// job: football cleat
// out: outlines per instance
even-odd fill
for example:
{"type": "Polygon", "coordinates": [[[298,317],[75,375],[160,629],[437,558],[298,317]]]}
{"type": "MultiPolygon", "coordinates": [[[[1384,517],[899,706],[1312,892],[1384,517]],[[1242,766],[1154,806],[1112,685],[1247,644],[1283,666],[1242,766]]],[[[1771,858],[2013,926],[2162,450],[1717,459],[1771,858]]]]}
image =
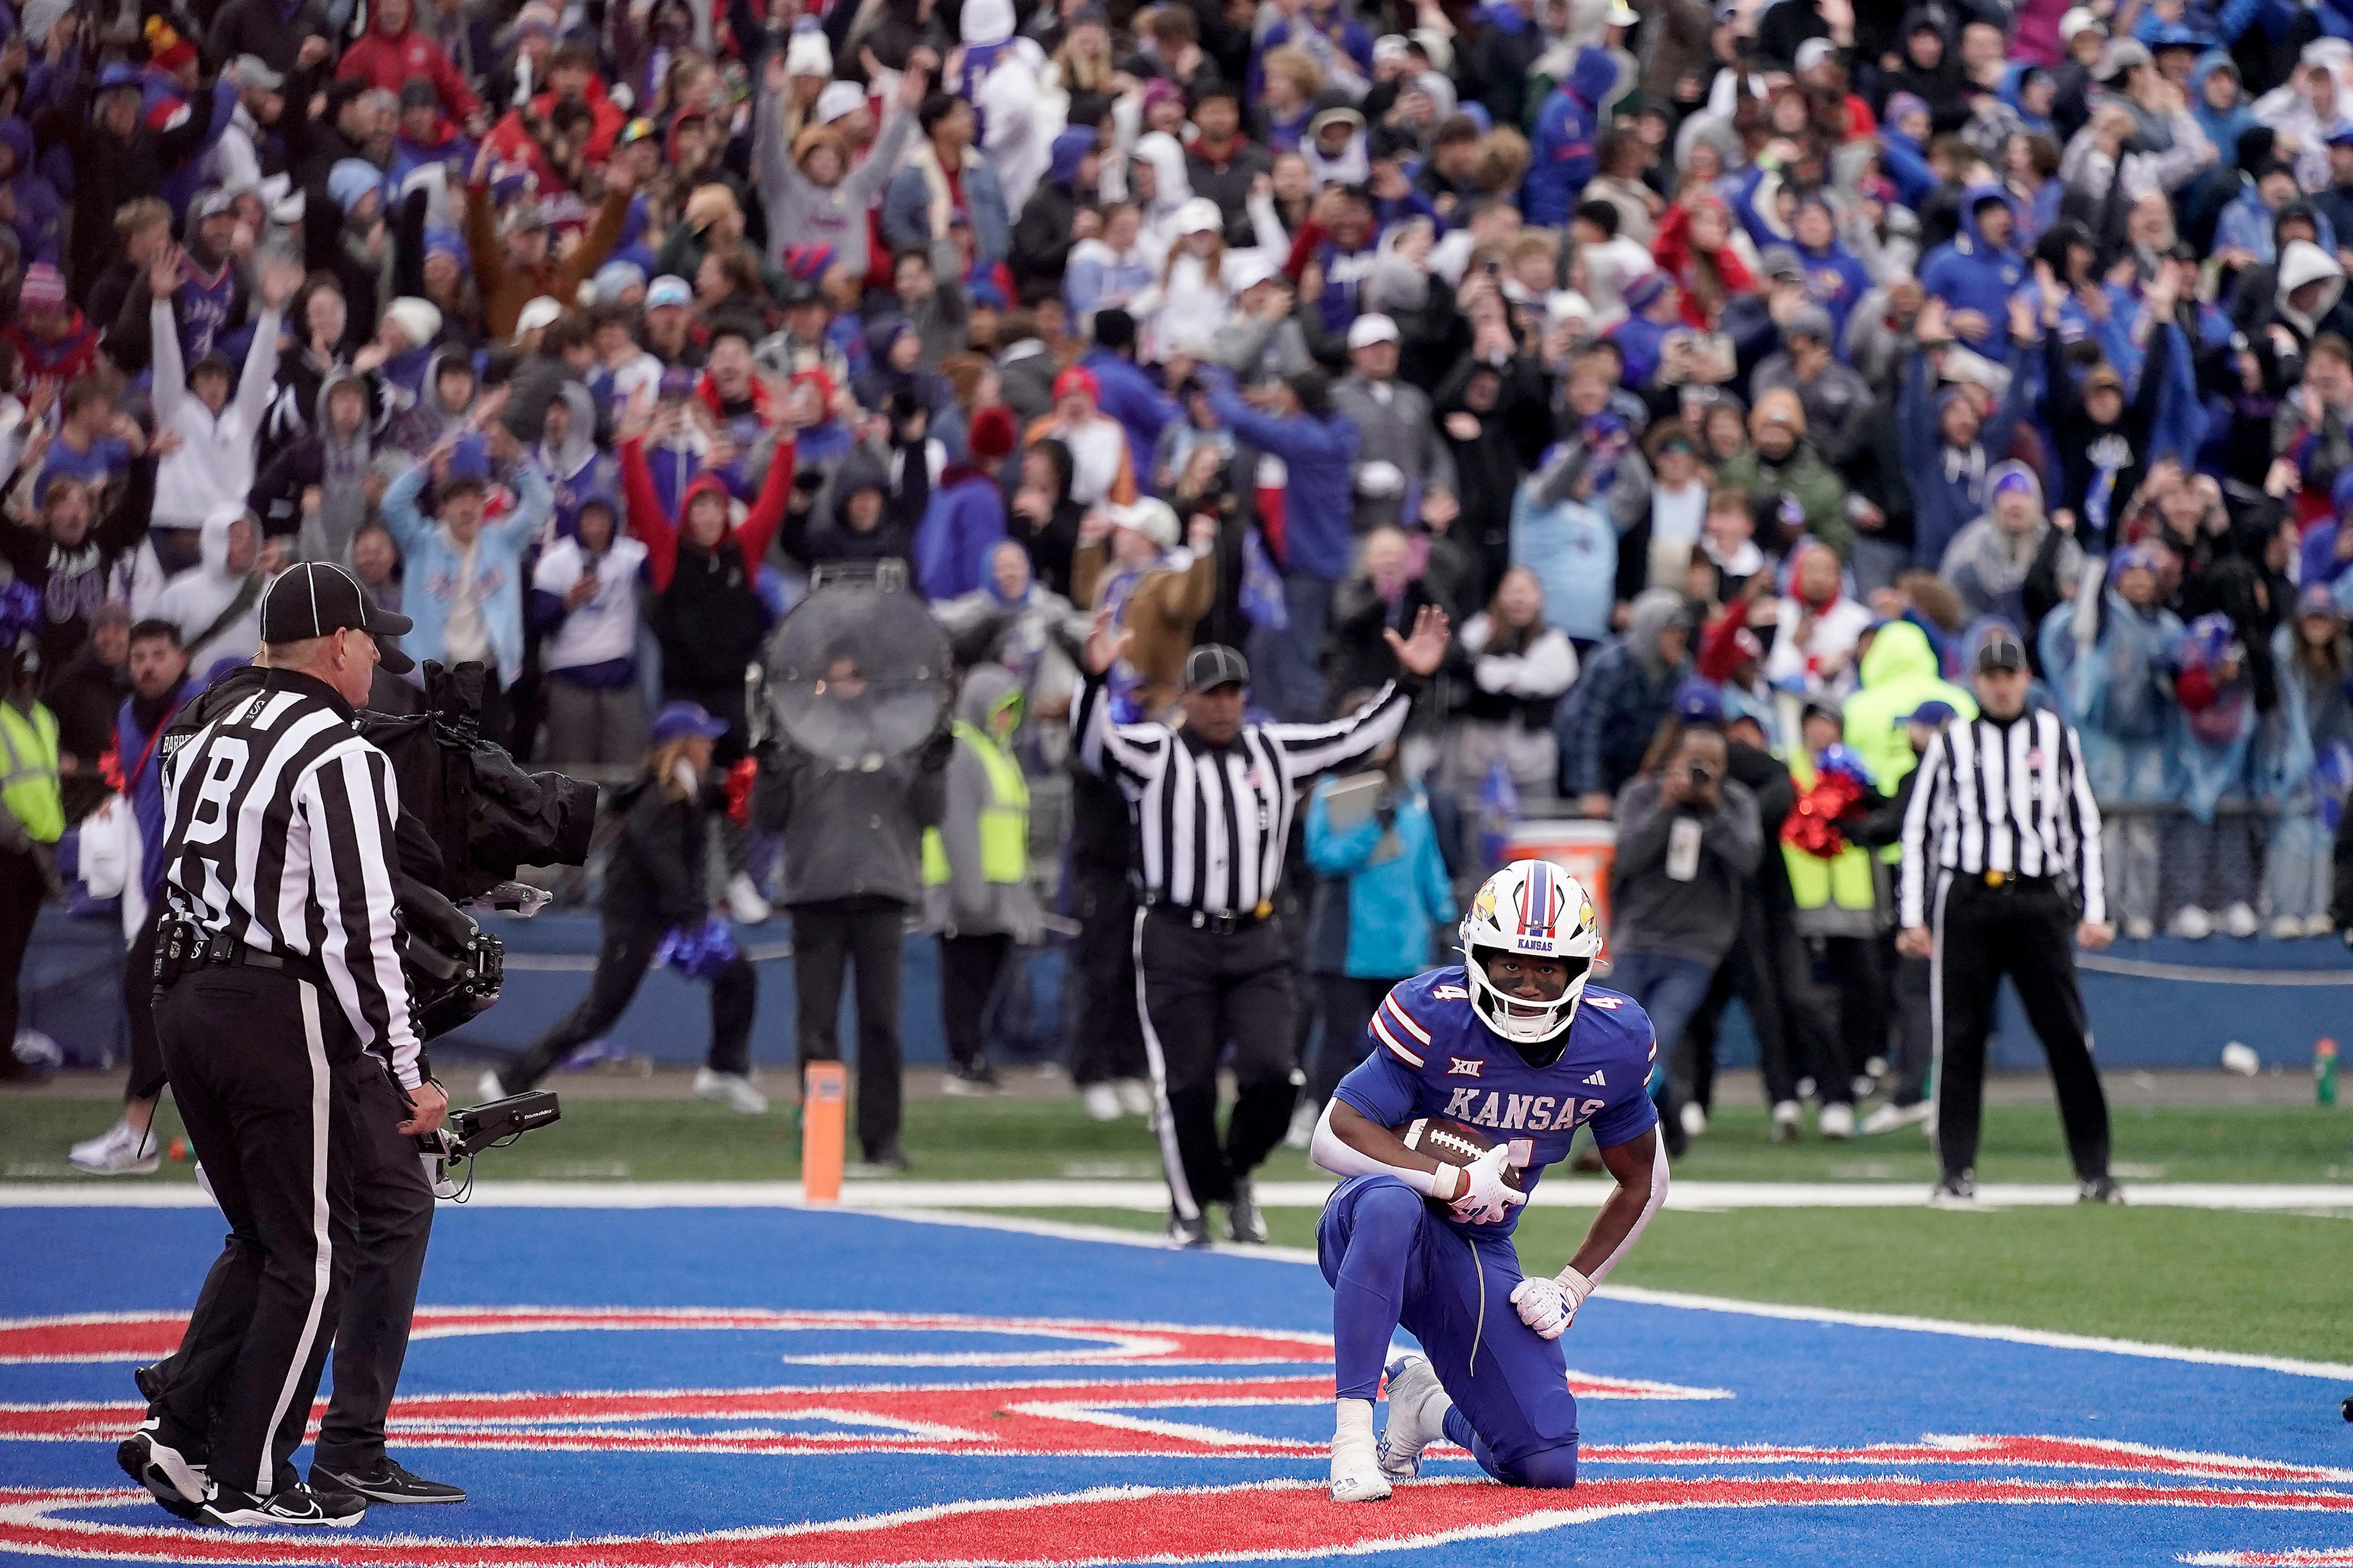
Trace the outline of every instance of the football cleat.
{"type": "Polygon", "coordinates": [[[1439,1381],[1432,1363],[1423,1355],[1408,1355],[1391,1363],[1387,1369],[1388,1422],[1377,1447],[1377,1462],[1382,1474],[1393,1482],[1417,1479],[1423,1449],[1443,1435],[1443,1418],[1452,1404],[1439,1381]]]}

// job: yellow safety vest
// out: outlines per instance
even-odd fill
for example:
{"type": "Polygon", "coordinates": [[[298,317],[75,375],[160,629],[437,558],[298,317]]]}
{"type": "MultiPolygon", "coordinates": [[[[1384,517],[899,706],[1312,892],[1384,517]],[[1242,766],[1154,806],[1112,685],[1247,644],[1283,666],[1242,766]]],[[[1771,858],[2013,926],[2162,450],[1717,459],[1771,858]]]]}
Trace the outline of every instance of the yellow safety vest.
{"type": "MultiPolygon", "coordinates": [[[[1029,790],[1018,763],[978,728],[959,720],[953,724],[954,733],[975,751],[988,776],[992,799],[981,811],[979,835],[984,880],[992,884],[1018,884],[1028,879],[1029,790]]],[[[924,885],[942,886],[950,882],[950,869],[939,829],[926,828],[923,843],[924,885]]]]}
{"type": "MultiPolygon", "coordinates": [[[[1781,846],[1795,903],[1799,910],[1820,909],[1833,903],[1844,910],[1871,910],[1876,903],[1874,875],[1869,851],[1852,843],[1836,857],[1826,860],[1784,841],[1781,846]]],[[[1788,765],[1795,789],[1801,796],[1814,783],[1813,761],[1799,748],[1793,748],[1788,765]]]]}
{"type": "Polygon", "coordinates": [[[29,716],[12,703],[0,699],[0,801],[37,843],[55,843],[61,837],[65,826],[60,787],[60,756],[57,719],[46,707],[36,703],[29,716]]]}

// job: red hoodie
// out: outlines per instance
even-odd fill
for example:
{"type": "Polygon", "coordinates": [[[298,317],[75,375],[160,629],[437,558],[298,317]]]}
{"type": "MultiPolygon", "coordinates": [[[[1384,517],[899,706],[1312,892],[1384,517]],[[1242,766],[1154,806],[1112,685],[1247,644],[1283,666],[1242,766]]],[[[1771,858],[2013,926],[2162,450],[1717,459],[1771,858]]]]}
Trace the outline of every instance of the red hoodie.
{"type": "Polygon", "coordinates": [[[375,26],[347,48],[336,71],[338,79],[359,79],[375,89],[398,93],[407,80],[422,78],[432,82],[446,113],[463,121],[481,108],[478,97],[450,62],[439,45],[410,26],[398,34],[387,36],[375,26]]]}
{"type": "MultiPolygon", "coordinates": [[[[680,516],[674,520],[665,512],[644,454],[642,436],[621,443],[621,477],[629,531],[647,545],[649,576],[657,593],[666,590],[674,575],[681,527],[697,495],[713,490],[732,510],[733,501],[723,481],[716,473],[703,472],[690,482],[681,500],[680,516]]],[[[760,493],[733,532],[748,577],[755,577],[767,548],[786,515],[796,462],[796,447],[790,440],[777,443],[760,493]]]]}

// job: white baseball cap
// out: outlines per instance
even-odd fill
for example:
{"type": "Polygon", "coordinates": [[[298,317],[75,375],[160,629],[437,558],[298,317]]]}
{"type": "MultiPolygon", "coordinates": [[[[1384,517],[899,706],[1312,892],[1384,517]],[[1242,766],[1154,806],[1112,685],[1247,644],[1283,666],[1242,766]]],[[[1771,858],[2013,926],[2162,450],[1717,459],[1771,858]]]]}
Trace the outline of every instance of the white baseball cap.
{"type": "Polygon", "coordinates": [[[539,296],[527,302],[519,312],[516,321],[515,334],[518,338],[535,328],[543,328],[555,322],[564,314],[562,305],[553,297],[539,296]]]}
{"type": "Polygon", "coordinates": [[[1221,233],[1224,226],[1223,213],[1216,201],[1207,197],[1197,196],[1187,200],[1177,210],[1176,216],[1176,231],[1180,237],[1199,233],[1221,233]]]}
{"type": "Polygon", "coordinates": [[[837,80],[828,83],[821,91],[815,108],[815,121],[821,125],[830,124],[867,106],[867,94],[858,84],[844,80],[837,80]]]}
{"type": "Polygon", "coordinates": [[[1382,342],[1395,343],[1400,342],[1400,333],[1395,321],[1386,314],[1367,313],[1357,317],[1350,325],[1346,339],[1347,349],[1353,351],[1382,342]]]}
{"type": "Polygon", "coordinates": [[[2059,24],[2059,37],[2063,46],[2070,42],[2077,34],[2088,30],[2105,36],[2107,28],[2097,15],[2086,6],[2075,6],[2063,14],[2059,24]]]}

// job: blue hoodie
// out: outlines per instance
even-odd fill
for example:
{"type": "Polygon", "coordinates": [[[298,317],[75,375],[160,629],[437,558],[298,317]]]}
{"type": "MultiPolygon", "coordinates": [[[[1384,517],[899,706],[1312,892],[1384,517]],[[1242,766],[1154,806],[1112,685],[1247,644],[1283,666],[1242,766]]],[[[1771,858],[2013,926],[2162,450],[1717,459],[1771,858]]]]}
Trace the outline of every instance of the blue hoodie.
{"type": "Polygon", "coordinates": [[[64,205],[52,184],[36,170],[35,139],[28,124],[19,117],[0,118],[0,143],[15,153],[15,169],[1,184],[13,195],[16,210],[12,225],[18,237],[22,267],[38,261],[58,262],[64,205]]]}
{"type": "Polygon", "coordinates": [[[937,604],[993,584],[987,560],[996,545],[1006,538],[1004,498],[995,479],[984,468],[958,464],[944,469],[917,529],[913,547],[919,587],[928,601],[937,604]]]}
{"type": "Polygon", "coordinates": [[[2005,331],[2009,297],[2029,275],[2026,261],[2013,242],[1997,250],[1988,245],[1978,226],[1978,207],[1988,200],[1999,200],[2010,208],[2015,230],[2019,219],[2015,201],[2004,188],[1989,183],[1968,186],[1962,195],[1959,236],[1931,254],[1920,271],[1919,280],[1926,292],[1945,301],[1951,310],[1974,310],[1986,318],[1987,331],[1969,344],[1980,349],[1998,341],[2005,331]]]}
{"type": "Polygon", "coordinates": [[[1789,242],[1805,268],[1808,298],[1831,314],[1834,329],[1833,342],[1842,343],[1848,317],[1856,304],[1873,286],[1867,268],[1833,238],[1830,245],[1818,252],[1793,239],[1789,242]]]}
{"type": "Polygon", "coordinates": [[[1592,46],[1578,48],[1567,76],[1546,100],[1537,117],[1532,144],[1533,163],[1523,184],[1521,202],[1525,219],[1533,226],[1564,228],[1583,189],[1595,174],[1599,107],[1603,98],[1616,83],[1618,65],[1607,50],[1592,46]]]}
{"type": "Polygon", "coordinates": [[[2043,68],[2031,62],[2015,62],[2005,69],[1998,92],[2000,101],[2017,115],[2022,126],[2030,132],[2048,135],[2052,134],[2052,122],[2049,116],[2034,114],[2022,101],[2021,94],[2030,76],[2038,74],[2049,79],[2050,73],[2043,68]]]}
{"type": "Polygon", "coordinates": [[[2247,102],[2242,85],[2235,91],[2230,109],[2218,110],[2211,106],[2204,91],[2209,78],[2217,70],[2228,70],[2234,84],[2241,80],[2234,60],[2227,52],[2216,48],[2201,56],[2193,66],[2188,83],[2190,110],[2211,142],[2222,153],[2226,161],[2234,157],[2239,136],[2258,123],[2247,102]]]}
{"type": "Polygon", "coordinates": [[[1047,180],[1067,192],[1071,192],[1082,162],[1087,153],[1095,150],[1099,141],[1098,133],[1092,129],[1073,128],[1065,130],[1056,136],[1050,145],[1050,163],[1047,180]]]}
{"type": "Polygon", "coordinates": [[[1882,167],[1895,185],[1900,205],[1916,211],[1920,205],[1938,184],[1926,161],[1924,150],[1916,141],[1890,126],[1882,126],[1882,167]]]}

